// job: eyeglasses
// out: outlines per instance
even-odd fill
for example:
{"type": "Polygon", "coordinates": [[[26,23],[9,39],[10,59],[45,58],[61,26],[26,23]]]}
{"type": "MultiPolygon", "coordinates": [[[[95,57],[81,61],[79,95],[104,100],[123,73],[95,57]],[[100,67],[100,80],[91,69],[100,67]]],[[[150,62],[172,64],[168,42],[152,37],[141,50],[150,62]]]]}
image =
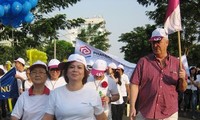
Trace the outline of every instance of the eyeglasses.
{"type": "Polygon", "coordinates": [[[33,71],[32,70],[31,75],[34,75],[39,74],[37,75],[42,75],[46,74],[46,72],[40,71],[33,71]]]}

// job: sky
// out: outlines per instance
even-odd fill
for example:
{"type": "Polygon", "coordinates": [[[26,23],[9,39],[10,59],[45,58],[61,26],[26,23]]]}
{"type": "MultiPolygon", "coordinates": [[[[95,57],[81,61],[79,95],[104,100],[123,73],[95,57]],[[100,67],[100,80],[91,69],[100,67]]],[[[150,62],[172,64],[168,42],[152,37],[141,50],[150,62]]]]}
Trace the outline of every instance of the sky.
{"type": "Polygon", "coordinates": [[[64,13],[67,15],[67,19],[86,18],[90,18],[96,16],[101,16],[105,19],[106,23],[106,28],[110,33],[111,31],[111,35],[108,36],[109,40],[109,44],[111,44],[111,46],[108,52],[109,53],[119,57],[124,58],[124,54],[120,52],[120,48],[124,45],[126,44],[119,42],[118,43],[119,37],[122,33],[125,33],[133,31],[133,28],[141,26],[145,26],[147,24],[153,24],[153,21],[148,18],[145,11],[148,11],[153,10],[153,6],[147,8],[141,5],[138,4],[136,0],[81,0],[81,1],[76,4],[75,4],[64,10],[58,11],[55,12],[58,13],[64,13]]]}

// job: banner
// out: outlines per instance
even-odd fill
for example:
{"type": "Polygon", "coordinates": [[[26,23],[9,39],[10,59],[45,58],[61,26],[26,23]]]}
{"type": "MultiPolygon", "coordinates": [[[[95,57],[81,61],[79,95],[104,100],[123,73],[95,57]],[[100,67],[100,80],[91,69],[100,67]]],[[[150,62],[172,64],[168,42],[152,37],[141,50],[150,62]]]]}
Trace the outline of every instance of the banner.
{"type": "Polygon", "coordinates": [[[181,58],[181,60],[185,69],[188,76],[190,76],[189,69],[189,67],[186,55],[183,55],[181,58]]]}
{"type": "Polygon", "coordinates": [[[19,96],[18,90],[17,81],[15,78],[16,70],[17,69],[13,68],[7,72],[0,80],[0,99],[16,98],[19,96]]]}
{"type": "Polygon", "coordinates": [[[95,48],[80,40],[76,40],[75,53],[77,53],[83,55],[86,59],[87,63],[89,61],[94,61],[94,62],[98,59],[102,59],[106,61],[107,63],[108,64],[112,62],[113,62],[118,66],[120,64],[122,64],[124,67],[124,72],[127,76],[128,74],[129,80],[136,66],[136,64],[132,63],[129,62],[123,59],[122,59],[110,54],[95,48]]]}
{"type": "Polygon", "coordinates": [[[171,34],[177,31],[181,31],[182,29],[181,20],[180,9],[179,0],[168,0],[169,2],[168,1],[168,6],[166,14],[166,20],[165,18],[164,28],[167,34],[171,34]]]}

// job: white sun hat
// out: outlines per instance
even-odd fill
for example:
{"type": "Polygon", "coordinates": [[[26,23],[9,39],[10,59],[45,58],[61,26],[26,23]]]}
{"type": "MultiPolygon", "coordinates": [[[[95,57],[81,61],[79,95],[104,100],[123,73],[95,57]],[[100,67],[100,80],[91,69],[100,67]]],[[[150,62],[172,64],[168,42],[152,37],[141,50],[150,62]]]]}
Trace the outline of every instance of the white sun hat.
{"type": "Polygon", "coordinates": [[[19,57],[19,58],[13,61],[18,62],[19,62],[24,65],[25,65],[25,60],[23,58],[19,57]]]}
{"type": "Polygon", "coordinates": [[[117,69],[117,65],[113,62],[112,62],[107,66],[113,69],[117,69]]]}
{"type": "Polygon", "coordinates": [[[67,62],[61,62],[58,66],[59,69],[62,70],[64,69],[67,64],[74,61],[82,63],[85,67],[87,70],[87,65],[85,57],[79,54],[72,54],[68,57],[67,62]]]}

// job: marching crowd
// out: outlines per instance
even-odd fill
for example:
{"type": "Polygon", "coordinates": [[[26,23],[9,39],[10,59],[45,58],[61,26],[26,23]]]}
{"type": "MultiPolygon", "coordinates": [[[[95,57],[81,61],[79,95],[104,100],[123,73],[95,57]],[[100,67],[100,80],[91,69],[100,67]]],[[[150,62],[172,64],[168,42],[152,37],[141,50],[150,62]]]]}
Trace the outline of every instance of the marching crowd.
{"type": "MultiPolygon", "coordinates": [[[[20,97],[17,99],[12,99],[14,106],[11,115],[11,120],[55,120],[53,119],[62,120],[121,120],[125,110],[126,102],[130,103],[130,112],[129,116],[130,120],[178,120],[178,110],[182,101],[184,101],[184,110],[186,111],[192,109],[195,120],[195,112],[197,107],[198,97],[198,91],[200,78],[199,78],[195,67],[191,67],[190,72],[190,76],[188,77],[184,68],[179,59],[171,55],[167,50],[169,44],[169,40],[168,36],[163,28],[157,28],[153,31],[149,42],[152,48],[152,53],[141,58],[139,60],[130,79],[124,72],[125,67],[121,64],[117,65],[113,62],[109,63],[102,59],[98,59],[92,63],[86,60],[83,55],[76,54],[72,54],[68,57],[67,62],[61,62],[56,59],[49,60],[48,65],[41,61],[37,61],[27,68],[25,68],[25,62],[23,58],[14,59],[14,66],[17,71],[15,77],[17,80],[20,97]]],[[[6,117],[6,100],[1,100],[2,117],[6,117]]],[[[6,67],[1,66],[0,71],[0,76],[6,73],[6,67]]]]}
{"type": "MultiPolygon", "coordinates": [[[[39,120],[41,119],[46,120],[54,120],[54,116],[57,120],[72,119],[70,120],[79,119],[84,120],[92,119],[103,120],[105,119],[122,120],[123,113],[125,109],[125,105],[129,97],[129,80],[128,76],[124,72],[124,66],[120,64],[118,66],[113,62],[108,64],[107,62],[101,59],[98,59],[91,64],[87,63],[85,59],[82,55],[76,54],[71,54],[66,62],[61,62],[56,59],[49,60],[48,65],[41,61],[37,61],[30,66],[26,68],[25,65],[26,64],[24,59],[20,57],[14,60],[14,67],[17,69],[15,77],[18,84],[18,88],[20,96],[16,99],[11,99],[14,106],[11,115],[11,120],[39,120]]],[[[1,114],[3,120],[7,115],[8,109],[6,100],[1,100],[1,114]]],[[[6,66],[1,66],[1,70],[3,71],[2,75],[6,73],[6,66]]]]}
{"type": "Polygon", "coordinates": [[[199,113],[196,111],[200,110],[199,105],[200,107],[200,73],[199,68],[198,68],[195,66],[191,66],[189,70],[190,75],[187,80],[188,85],[186,91],[181,93],[180,91],[179,96],[179,110],[185,112],[185,113],[190,112],[192,113],[192,116],[190,116],[194,119],[198,119],[198,117],[200,117],[197,113],[199,113]]]}

